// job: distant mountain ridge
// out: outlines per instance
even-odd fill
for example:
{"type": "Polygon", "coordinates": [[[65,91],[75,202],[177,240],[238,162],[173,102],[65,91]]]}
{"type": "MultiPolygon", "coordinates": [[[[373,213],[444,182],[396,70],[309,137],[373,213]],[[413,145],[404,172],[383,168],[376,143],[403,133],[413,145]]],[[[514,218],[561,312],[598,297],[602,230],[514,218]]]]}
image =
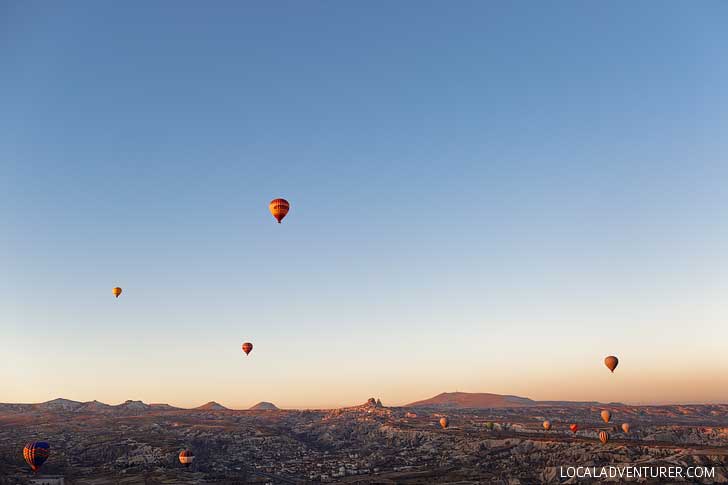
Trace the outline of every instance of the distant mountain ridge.
{"type": "MultiPolygon", "coordinates": [[[[53,412],[92,413],[113,413],[130,414],[141,413],[151,411],[176,411],[183,409],[163,403],[157,403],[147,404],[140,400],[128,400],[120,404],[114,405],[105,404],[96,400],[92,401],[84,402],[75,401],[61,398],[57,398],[43,403],[26,404],[20,403],[0,403],[0,410],[24,412],[32,411],[53,412]]],[[[221,410],[228,409],[216,403],[212,402],[195,409],[210,410],[221,410]]]]}
{"type": "MultiPolygon", "coordinates": [[[[150,412],[199,411],[209,412],[232,410],[214,401],[209,402],[201,406],[190,409],[181,408],[162,403],[147,404],[139,400],[128,400],[118,405],[111,405],[96,401],[81,402],[60,398],[45,402],[32,404],[14,403],[0,403],[0,411],[24,412],[84,413],[134,415],[150,412]]],[[[473,409],[551,406],[559,407],[618,406],[627,406],[617,402],[603,403],[595,401],[576,402],[572,401],[538,401],[513,395],[503,395],[488,393],[445,392],[431,398],[411,403],[401,407],[428,408],[445,410],[449,409],[473,409]]],[[[280,410],[274,403],[262,401],[248,409],[253,411],[268,410],[280,410]]],[[[351,408],[382,408],[381,400],[370,398],[367,403],[351,408]]]]}
{"type": "MultiPolygon", "coordinates": [[[[503,395],[487,393],[445,392],[429,399],[418,401],[406,405],[403,407],[422,407],[444,409],[474,409],[497,408],[529,407],[542,406],[591,406],[600,405],[601,403],[595,401],[583,402],[561,401],[535,401],[531,399],[512,395],[503,395]]],[[[610,405],[623,405],[619,403],[610,403],[610,405]]]]}
{"type": "Polygon", "coordinates": [[[222,411],[229,410],[229,409],[214,401],[211,401],[201,406],[192,409],[195,409],[193,410],[212,411],[222,411]]]}
{"type": "Polygon", "coordinates": [[[279,410],[279,409],[275,404],[268,402],[262,401],[253,406],[248,409],[251,410],[279,410]]]}

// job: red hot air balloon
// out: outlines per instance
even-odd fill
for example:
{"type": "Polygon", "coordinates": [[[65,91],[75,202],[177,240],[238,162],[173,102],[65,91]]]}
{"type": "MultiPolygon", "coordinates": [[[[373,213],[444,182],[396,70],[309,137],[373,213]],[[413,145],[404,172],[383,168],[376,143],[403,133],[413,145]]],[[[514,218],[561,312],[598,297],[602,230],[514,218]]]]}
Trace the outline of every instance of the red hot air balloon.
{"type": "Polygon", "coordinates": [[[188,449],[184,449],[186,450],[181,451],[179,455],[179,459],[180,463],[186,467],[188,467],[193,463],[194,459],[194,454],[188,449]]]}
{"type": "Polygon", "coordinates": [[[278,198],[273,200],[269,204],[269,209],[271,213],[280,224],[284,217],[285,218],[290,209],[290,205],[288,201],[282,198],[278,198]]]}
{"type": "Polygon", "coordinates": [[[253,348],[253,344],[249,342],[246,342],[242,344],[242,349],[245,353],[247,355],[251,352],[253,348]]]}
{"type": "Polygon", "coordinates": [[[609,356],[604,359],[605,366],[613,373],[614,371],[618,365],[619,361],[617,357],[615,356],[609,356]]]}
{"type": "Polygon", "coordinates": [[[609,434],[605,431],[600,431],[599,436],[599,438],[602,444],[606,444],[609,440],[609,434]]]}
{"type": "Polygon", "coordinates": [[[571,424],[569,427],[572,432],[572,433],[576,434],[576,433],[578,430],[578,425],[576,424],[571,424]]]}

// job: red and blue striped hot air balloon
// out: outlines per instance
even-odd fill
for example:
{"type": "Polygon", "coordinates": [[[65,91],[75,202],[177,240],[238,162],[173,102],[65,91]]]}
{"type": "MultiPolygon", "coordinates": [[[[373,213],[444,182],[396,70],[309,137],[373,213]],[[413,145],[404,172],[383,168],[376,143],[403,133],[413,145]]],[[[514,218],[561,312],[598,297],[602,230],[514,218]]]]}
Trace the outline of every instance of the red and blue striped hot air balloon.
{"type": "Polygon", "coordinates": [[[26,444],[23,450],[23,455],[25,460],[34,472],[38,471],[48,458],[50,454],[50,445],[46,442],[39,441],[26,444]]]}

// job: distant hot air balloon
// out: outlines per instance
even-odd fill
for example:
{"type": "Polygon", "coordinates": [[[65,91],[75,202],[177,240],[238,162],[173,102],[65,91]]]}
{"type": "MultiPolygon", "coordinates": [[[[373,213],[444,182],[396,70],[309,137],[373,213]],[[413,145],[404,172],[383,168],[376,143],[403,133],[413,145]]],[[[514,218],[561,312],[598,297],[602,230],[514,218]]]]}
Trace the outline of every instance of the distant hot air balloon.
{"type": "Polygon", "coordinates": [[[50,445],[46,442],[39,441],[37,442],[33,442],[26,444],[23,450],[23,455],[25,460],[34,472],[38,471],[48,458],[50,454],[50,445]]]}
{"type": "Polygon", "coordinates": [[[495,429],[494,428],[494,423],[489,421],[485,423],[485,425],[486,429],[491,430],[495,429]]]}
{"type": "Polygon", "coordinates": [[[600,441],[604,444],[605,444],[608,442],[609,438],[609,434],[605,431],[600,431],[599,436],[600,441]]]}
{"type": "Polygon", "coordinates": [[[253,348],[253,344],[249,342],[246,342],[242,344],[242,349],[246,354],[247,355],[251,352],[253,348]]]}
{"type": "Polygon", "coordinates": [[[551,428],[551,424],[549,420],[545,420],[542,424],[543,428],[547,431],[549,431],[551,428]]]}
{"type": "Polygon", "coordinates": [[[607,410],[602,410],[601,413],[600,412],[602,418],[605,423],[609,423],[609,422],[611,418],[611,412],[607,410]]]}
{"type": "Polygon", "coordinates": [[[179,455],[179,459],[180,463],[186,467],[190,466],[194,460],[194,454],[188,449],[184,449],[186,450],[181,451],[179,455]]]}
{"type": "Polygon", "coordinates": [[[290,205],[288,201],[284,199],[280,198],[276,198],[270,202],[269,207],[270,212],[279,223],[281,223],[282,219],[285,218],[290,209],[290,205]]]}
{"type": "Polygon", "coordinates": [[[619,361],[617,357],[615,356],[609,356],[604,359],[604,362],[607,368],[609,368],[612,374],[618,365],[619,361]]]}
{"type": "Polygon", "coordinates": [[[576,424],[571,424],[569,427],[571,431],[575,434],[578,430],[578,425],[576,424]]]}
{"type": "Polygon", "coordinates": [[[122,292],[122,288],[118,287],[114,287],[112,290],[112,294],[117,298],[121,295],[122,292]]]}
{"type": "Polygon", "coordinates": [[[439,421],[440,426],[444,429],[448,427],[449,425],[449,419],[446,417],[441,417],[439,421]]]}
{"type": "Polygon", "coordinates": [[[622,431],[626,434],[628,434],[630,431],[630,424],[628,423],[624,423],[621,425],[622,431]]]}

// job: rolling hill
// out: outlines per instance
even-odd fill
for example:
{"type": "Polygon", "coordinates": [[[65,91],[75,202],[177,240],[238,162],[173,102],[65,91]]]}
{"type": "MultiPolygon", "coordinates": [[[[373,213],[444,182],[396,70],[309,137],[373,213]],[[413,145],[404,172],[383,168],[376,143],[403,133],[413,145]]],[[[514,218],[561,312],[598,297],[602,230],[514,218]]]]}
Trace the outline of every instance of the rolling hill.
{"type": "Polygon", "coordinates": [[[251,410],[279,410],[279,409],[275,404],[268,402],[260,402],[248,409],[251,410]]]}
{"type": "MultiPolygon", "coordinates": [[[[545,401],[535,401],[531,399],[517,396],[486,393],[475,393],[457,392],[449,393],[445,392],[431,398],[411,403],[404,407],[422,407],[442,409],[470,409],[526,407],[539,406],[589,406],[598,405],[598,402],[545,401]]],[[[619,405],[619,403],[613,403],[613,405],[619,405]]]]}
{"type": "Polygon", "coordinates": [[[194,408],[194,410],[207,411],[224,411],[229,409],[214,401],[211,401],[201,406],[194,408]]]}

